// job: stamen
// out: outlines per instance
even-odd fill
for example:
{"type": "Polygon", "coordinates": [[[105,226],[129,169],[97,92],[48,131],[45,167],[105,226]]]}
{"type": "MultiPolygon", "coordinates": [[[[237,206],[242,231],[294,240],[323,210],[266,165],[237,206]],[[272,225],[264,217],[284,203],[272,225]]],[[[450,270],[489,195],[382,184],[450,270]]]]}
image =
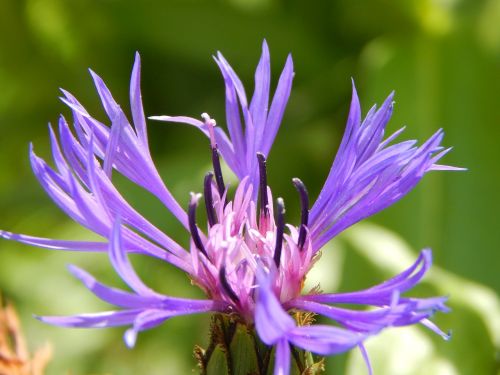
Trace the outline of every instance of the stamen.
{"type": "Polygon", "coordinates": [[[202,113],[201,116],[204,121],[205,124],[209,133],[209,137],[212,149],[213,148],[217,148],[217,144],[216,142],[214,129],[216,125],[216,121],[210,117],[207,113],[202,113]]]}
{"type": "Polygon", "coordinates": [[[261,221],[263,216],[267,218],[269,214],[268,203],[267,186],[267,182],[266,159],[264,154],[258,152],[257,157],[259,165],[259,179],[260,209],[261,221]]]}
{"type": "Polygon", "coordinates": [[[197,194],[191,193],[191,198],[188,211],[188,215],[189,227],[193,241],[198,250],[204,254],[208,259],[208,256],[199,234],[198,228],[196,224],[196,212],[198,201],[202,194],[197,194]]]}
{"type": "Polygon", "coordinates": [[[304,184],[301,180],[297,178],[293,178],[292,181],[295,187],[300,194],[301,206],[301,223],[299,232],[298,245],[299,249],[302,250],[305,243],[307,232],[308,221],[309,213],[309,199],[307,190],[304,184]]]}
{"type": "Polygon", "coordinates": [[[222,286],[224,290],[228,296],[233,302],[237,303],[239,302],[239,298],[233,290],[229,284],[227,280],[225,266],[221,266],[220,270],[219,271],[219,278],[222,286]]]}
{"type": "Polygon", "coordinates": [[[212,187],[213,173],[209,172],[205,175],[204,184],[204,197],[207,215],[207,220],[210,227],[212,227],[216,222],[216,216],[215,211],[213,206],[212,187]]]}
{"type": "Polygon", "coordinates": [[[223,179],[222,171],[220,161],[219,153],[214,131],[216,124],[215,120],[211,119],[207,113],[203,113],[201,116],[204,121],[209,133],[212,155],[212,160],[215,176],[219,194],[221,198],[225,191],[225,187],[223,179]]]}
{"type": "Polygon", "coordinates": [[[283,239],[284,229],[285,224],[284,219],[285,208],[283,198],[278,198],[276,203],[277,205],[276,231],[276,240],[274,254],[274,261],[277,268],[279,268],[281,256],[283,239]]]}

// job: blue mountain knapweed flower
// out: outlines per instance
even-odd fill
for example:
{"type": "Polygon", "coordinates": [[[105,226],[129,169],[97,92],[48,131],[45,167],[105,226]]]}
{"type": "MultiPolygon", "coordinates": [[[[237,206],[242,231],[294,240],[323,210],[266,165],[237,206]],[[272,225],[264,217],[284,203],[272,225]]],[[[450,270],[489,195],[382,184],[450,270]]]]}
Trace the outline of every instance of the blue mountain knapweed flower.
{"type": "Polygon", "coordinates": [[[34,173],[42,186],[59,207],[77,222],[106,239],[102,242],[64,241],[3,232],[2,237],[50,249],[107,252],[114,269],[132,291],[124,291],[103,285],[86,272],[74,266],[69,269],[95,295],[120,309],[101,313],[61,317],[39,317],[43,322],[68,327],[91,327],[129,326],[124,340],[130,348],[135,344],[138,332],[154,327],[173,316],[209,312],[230,313],[255,330],[264,344],[276,346],[275,374],[288,374],[290,366],[291,345],[321,355],[332,355],[358,346],[365,357],[364,340],[386,328],[420,323],[447,338],[428,318],[436,311],[447,311],[444,297],[414,298],[402,296],[420,281],[431,265],[431,250],[423,250],[414,264],[397,276],[376,286],[357,292],[333,294],[302,294],[303,282],[323,245],[346,228],[394,203],[411,190],[428,171],[458,169],[437,164],[438,160],[449,151],[441,146],[443,133],[440,129],[419,147],[415,141],[393,142],[403,129],[384,139],[384,129],[392,114],[393,94],[388,97],[379,109],[373,107],[362,121],[360,106],[354,85],[351,106],[343,139],[324,186],[310,210],[307,190],[299,179],[292,180],[299,193],[302,209],[300,226],[285,224],[283,199],[278,198],[274,206],[271,190],[267,185],[266,160],[281,122],[290,93],[294,73],[292,59],[288,57],[273,97],[270,97],[270,64],[268,47],[264,41],[262,55],[255,74],[255,91],[249,104],[241,81],[220,53],[215,58],[224,78],[226,94],[226,119],[229,136],[205,113],[201,120],[185,117],[157,116],[156,120],[186,123],[199,128],[210,140],[213,171],[207,174],[203,185],[207,224],[205,231],[196,224],[196,211],[201,195],[192,193],[187,212],[182,208],[164,184],[155,167],[150,154],[140,91],[140,60],[137,54],[132,73],[130,92],[132,118],[130,122],[99,76],[91,72],[99,95],[111,125],[107,126],[91,116],[74,96],[64,90],[62,99],[73,112],[73,133],[63,116],[59,121],[58,134],[50,127],[54,168],[49,166],[31,150],[30,157],[34,173]],[[157,293],[145,285],[134,271],[126,255],[131,252],[156,257],[184,271],[205,292],[207,299],[197,300],[174,298],[157,293]],[[189,249],[185,249],[142,216],[128,203],[112,183],[113,169],[157,197],[184,227],[191,240],[189,249]],[[331,319],[335,325],[298,325],[289,311],[311,312],[331,319]],[[228,195],[221,170],[220,155],[240,181],[233,198],[228,195]],[[341,305],[368,305],[370,310],[355,310],[341,305]]]}

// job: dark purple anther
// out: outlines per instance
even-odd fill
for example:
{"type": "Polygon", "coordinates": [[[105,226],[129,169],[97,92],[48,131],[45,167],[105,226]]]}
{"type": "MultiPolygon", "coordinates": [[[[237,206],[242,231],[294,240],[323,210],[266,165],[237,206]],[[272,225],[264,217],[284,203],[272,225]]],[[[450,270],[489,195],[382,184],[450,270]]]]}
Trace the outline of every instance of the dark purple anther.
{"type": "Polygon", "coordinates": [[[202,118],[203,118],[209,134],[212,159],[213,167],[217,186],[220,197],[222,197],[225,191],[225,187],[221,168],[220,159],[218,148],[215,135],[215,128],[216,124],[215,120],[211,119],[209,115],[205,113],[201,114],[202,118]]]}
{"type": "Polygon", "coordinates": [[[196,224],[196,210],[198,203],[199,195],[192,194],[192,197],[189,205],[188,214],[189,227],[193,241],[198,250],[204,254],[207,259],[208,256],[201,239],[199,233],[198,228],[196,224]]]}
{"type": "Polygon", "coordinates": [[[210,227],[212,227],[216,222],[216,218],[215,211],[213,206],[212,187],[213,173],[209,172],[205,175],[204,184],[204,197],[207,215],[207,220],[210,227]]]}
{"type": "Polygon", "coordinates": [[[225,292],[228,296],[233,302],[237,303],[239,302],[239,298],[233,290],[229,284],[227,280],[225,266],[222,266],[219,271],[219,278],[222,286],[225,292]]]}
{"type": "Polygon", "coordinates": [[[301,206],[301,223],[299,232],[298,245],[299,249],[302,250],[305,243],[307,232],[308,221],[309,213],[309,199],[307,190],[304,184],[301,180],[297,178],[293,178],[292,180],[295,187],[300,194],[301,206]]]}
{"type": "Polygon", "coordinates": [[[268,205],[267,184],[266,158],[263,153],[258,152],[257,157],[259,165],[259,175],[260,211],[261,216],[267,217],[269,213],[268,205]]]}
{"type": "Polygon", "coordinates": [[[225,186],[222,173],[220,161],[219,152],[217,148],[215,147],[211,147],[212,153],[212,160],[215,176],[217,186],[220,197],[222,198],[223,195],[225,191],[225,186]]]}
{"type": "Polygon", "coordinates": [[[278,198],[276,203],[277,207],[276,228],[276,240],[274,254],[274,260],[277,268],[279,268],[282,249],[283,236],[284,232],[284,228],[285,224],[284,219],[285,208],[283,198],[278,198]]]}

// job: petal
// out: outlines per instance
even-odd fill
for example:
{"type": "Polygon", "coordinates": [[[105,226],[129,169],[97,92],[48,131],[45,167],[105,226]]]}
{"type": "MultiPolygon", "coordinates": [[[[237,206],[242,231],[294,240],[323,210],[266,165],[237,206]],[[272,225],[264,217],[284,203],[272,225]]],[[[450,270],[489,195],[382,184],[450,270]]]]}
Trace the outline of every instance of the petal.
{"type": "Polygon", "coordinates": [[[81,328],[102,328],[132,324],[135,319],[143,310],[139,309],[133,309],[135,310],[112,311],[102,312],[98,313],[82,314],[70,316],[35,316],[36,318],[45,323],[64,327],[81,328]]]}
{"type": "Polygon", "coordinates": [[[113,228],[109,246],[109,256],[112,264],[115,270],[126,284],[138,294],[149,297],[157,297],[158,294],[145,285],[138,277],[129,261],[127,256],[123,248],[121,233],[121,221],[119,217],[115,221],[113,228]]]}
{"type": "Polygon", "coordinates": [[[248,107],[247,100],[244,87],[241,81],[238,76],[227,61],[220,52],[217,52],[217,57],[214,57],[214,59],[218,65],[222,73],[228,77],[231,81],[236,90],[239,99],[242,107],[246,108],[248,107]]]}
{"type": "Polygon", "coordinates": [[[111,176],[112,167],[115,159],[119,142],[121,135],[122,130],[125,125],[126,119],[119,114],[113,119],[112,123],[110,135],[107,143],[105,152],[103,169],[107,176],[111,176]]]}
{"type": "Polygon", "coordinates": [[[131,110],[133,122],[137,132],[139,139],[144,146],[148,146],[147,131],[143,107],[140,87],[141,73],[141,63],[140,56],[138,52],[135,53],[135,59],[131,76],[130,87],[130,98],[131,110]]]}
{"type": "Polygon", "coordinates": [[[290,342],[299,347],[308,351],[321,355],[330,355],[340,353],[348,350],[359,344],[369,336],[342,328],[322,325],[312,325],[310,326],[305,326],[297,327],[288,334],[288,338],[290,342]]]}
{"type": "Polygon", "coordinates": [[[98,281],[90,274],[76,266],[70,265],[68,268],[71,273],[77,278],[96,296],[106,302],[116,306],[133,309],[136,308],[145,308],[153,306],[160,302],[158,298],[145,297],[135,294],[106,286],[98,281]]]}
{"type": "Polygon", "coordinates": [[[259,144],[262,137],[262,131],[266,125],[267,114],[269,103],[270,77],[270,58],[268,46],[265,39],[262,46],[262,54],[255,73],[255,88],[250,107],[250,111],[256,130],[256,143],[259,144]]]}
{"type": "Polygon", "coordinates": [[[129,348],[133,348],[135,345],[138,333],[144,330],[156,327],[172,316],[171,312],[164,311],[160,310],[146,310],[139,314],[134,321],[133,327],[127,330],[124,335],[124,340],[126,344],[129,348]]]}
{"type": "Polygon", "coordinates": [[[295,323],[291,317],[284,311],[280,303],[273,292],[271,284],[271,275],[266,275],[261,268],[257,273],[258,286],[258,296],[255,309],[255,323],[257,332],[262,341],[268,345],[273,345],[281,339],[286,337],[287,333],[295,327],[295,323]]]}
{"type": "Polygon", "coordinates": [[[423,249],[415,263],[406,270],[394,277],[380,284],[370,288],[355,292],[331,294],[320,294],[304,296],[304,299],[321,303],[336,303],[359,304],[365,304],[379,306],[389,306],[394,292],[395,291],[402,293],[414,287],[423,277],[430,268],[432,264],[432,253],[430,249],[423,249]],[[420,270],[416,271],[419,266],[420,270]]]}
{"type": "Polygon", "coordinates": [[[368,375],[373,375],[373,370],[369,357],[368,353],[364,344],[362,343],[361,342],[358,346],[360,350],[361,354],[366,365],[368,370],[368,375]]]}
{"type": "MultiPolygon", "coordinates": [[[[339,183],[337,176],[341,167],[342,161],[340,157],[335,157],[335,158],[324,185],[319,195],[310,212],[310,223],[316,222],[320,213],[324,211],[325,206],[330,198],[335,183],[339,183]]],[[[352,81],[352,97],[345,131],[337,153],[337,155],[344,155],[351,139],[352,135],[356,128],[360,126],[361,118],[361,108],[354,81],[352,81]]]]}
{"type": "Polygon", "coordinates": [[[450,330],[448,333],[446,333],[444,332],[435,325],[434,323],[427,319],[424,319],[419,322],[423,325],[443,338],[443,339],[447,341],[451,339],[452,334],[450,330]]]}
{"type": "Polygon", "coordinates": [[[277,342],[276,346],[275,357],[274,375],[289,375],[290,373],[291,352],[289,344],[286,339],[282,339],[277,342]]]}
{"type": "Polygon", "coordinates": [[[394,313],[389,307],[385,308],[367,311],[363,311],[340,308],[309,301],[302,301],[297,299],[287,303],[287,307],[292,307],[304,311],[312,312],[326,317],[335,321],[342,326],[362,332],[376,332],[383,328],[392,324],[395,320],[394,313]]]}
{"type": "Polygon", "coordinates": [[[262,142],[259,146],[258,150],[267,156],[269,153],[280,125],[290,95],[294,73],[293,63],[291,55],[288,55],[284,68],[280,76],[276,90],[272,101],[267,120],[265,130],[262,136],[262,142]]]}
{"type": "Polygon", "coordinates": [[[317,200],[311,209],[309,223],[314,252],[318,251],[331,239],[345,229],[357,222],[386,208],[400,199],[412,189],[420,181],[424,174],[435,168],[440,169],[435,163],[447,152],[440,144],[444,134],[440,129],[419,147],[413,147],[413,141],[408,141],[389,146],[389,142],[396,138],[402,130],[397,131],[383,142],[385,128],[392,114],[393,102],[392,92],[378,110],[374,107],[370,110],[360,125],[359,101],[353,84],[353,96],[346,129],[340,146],[327,178],[317,200]]]}
{"type": "Polygon", "coordinates": [[[51,250],[85,251],[94,252],[107,252],[108,248],[108,243],[102,242],[82,241],[60,240],[32,236],[4,231],[0,231],[0,237],[4,238],[8,240],[13,240],[25,244],[39,247],[51,250]]]}
{"type": "Polygon", "coordinates": [[[100,76],[99,76],[93,71],[90,68],[89,71],[94,81],[94,83],[100,98],[103,106],[110,120],[112,120],[118,116],[121,111],[120,107],[114,99],[110,91],[100,76]]]}

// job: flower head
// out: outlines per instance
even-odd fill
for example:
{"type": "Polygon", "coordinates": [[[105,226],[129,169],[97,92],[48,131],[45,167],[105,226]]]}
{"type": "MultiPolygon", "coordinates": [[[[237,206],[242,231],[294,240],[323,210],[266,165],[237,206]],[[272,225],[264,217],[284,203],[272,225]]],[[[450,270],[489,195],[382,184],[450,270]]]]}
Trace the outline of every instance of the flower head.
{"type": "Polygon", "coordinates": [[[301,221],[299,225],[286,224],[284,200],[280,197],[275,200],[267,183],[266,161],[281,122],[290,93],[294,74],[292,59],[288,56],[272,99],[270,93],[270,58],[266,42],[255,75],[255,91],[249,103],[241,81],[220,53],[214,58],[224,77],[226,96],[226,119],[228,134],[205,112],[200,119],[177,116],[154,116],[155,120],[186,123],[199,129],[209,138],[213,168],[203,180],[203,195],[192,193],[186,210],[177,202],[163,182],[154,165],[148,146],[146,124],[140,94],[140,58],[136,55],[130,87],[132,123],[128,119],[99,76],[91,73],[111,126],[103,124],[90,115],[74,96],[64,90],[62,99],[73,112],[73,131],[61,115],[57,134],[50,128],[54,169],[30,150],[31,165],[37,179],[56,204],[74,220],[107,240],[100,242],[64,241],[3,232],[2,237],[50,249],[107,252],[114,269],[132,291],[124,291],[103,285],[86,272],[74,266],[69,269],[96,296],[121,309],[102,313],[62,317],[40,317],[47,323],[71,327],[90,327],[131,326],[124,335],[127,345],[134,346],[139,331],[151,328],[174,316],[207,312],[231,313],[250,326],[254,325],[263,343],[277,346],[275,374],[288,374],[290,358],[290,344],[321,355],[335,354],[359,345],[365,355],[363,340],[387,327],[408,325],[419,322],[446,337],[428,319],[435,310],[447,311],[442,297],[419,299],[401,296],[420,281],[431,264],[431,250],[424,250],[413,266],[389,281],[362,291],[338,294],[302,294],[303,282],[323,245],[352,224],[389,206],[410,191],[429,170],[457,168],[436,164],[449,150],[441,146],[443,132],[439,130],[419,147],[415,141],[393,142],[403,129],[384,139],[384,130],[393,110],[393,93],[388,97],[380,108],[373,107],[362,121],[359,101],[354,87],[346,131],[321,193],[310,209],[308,192],[300,179],[293,179],[301,204],[301,221]],[[181,299],[158,294],[145,285],[132,268],[126,254],[131,252],[156,257],[184,271],[206,293],[206,300],[181,299]],[[113,183],[113,169],[156,196],[184,227],[191,240],[189,249],[185,249],[146,219],[129,204],[113,183]],[[299,327],[288,312],[294,310],[307,311],[330,318],[336,326],[311,325],[299,327]],[[221,157],[240,180],[233,195],[225,185],[221,167],[221,157]],[[199,226],[196,217],[198,206],[205,206],[207,227],[199,226]],[[367,305],[373,309],[365,311],[335,306],[344,304],[367,305]]]}

